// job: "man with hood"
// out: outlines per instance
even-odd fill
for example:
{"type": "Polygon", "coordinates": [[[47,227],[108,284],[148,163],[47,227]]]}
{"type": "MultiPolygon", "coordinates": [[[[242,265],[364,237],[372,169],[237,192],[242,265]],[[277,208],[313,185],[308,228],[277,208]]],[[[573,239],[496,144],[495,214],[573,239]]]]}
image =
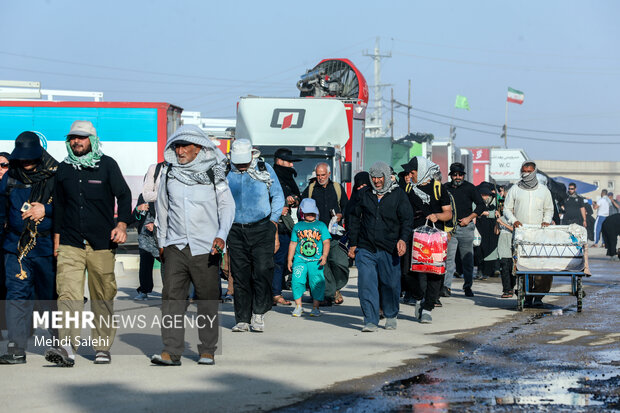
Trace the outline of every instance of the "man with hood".
{"type": "MultiPolygon", "coordinates": [[[[0,182],[0,221],[4,235],[3,249],[7,291],[6,302],[7,328],[9,341],[7,354],[0,356],[0,364],[22,364],[26,362],[25,348],[31,332],[34,297],[42,303],[46,310],[52,310],[51,302],[55,299],[56,279],[53,258],[52,226],[53,192],[58,163],[41,146],[39,137],[36,133],[28,131],[20,134],[15,141],[15,148],[11,155],[11,168],[0,182]]],[[[56,337],[56,330],[50,330],[51,336],[56,337]]]]}
{"type": "Polygon", "coordinates": [[[374,332],[378,330],[379,312],[381,308],[386,319],[385,329],[396,329],[400,295],[400,257],[406,253],[406,243],[411,236],[413,211],[405,193],[392,179],[389,165],[383,162],[377,162],[371,166],[369,173],[371,178],[370,187],[363,187],[359,193],[359,198],[350,216],[349,229],[350,240],[349,245],[349,257],[354,258],[358,269],[358,294],[364,318],[364,326],[361,332],[374,332]]]}
{"type": "MultiPolygon", "coordinates": [[[[225,175],[225,157],[202,130],[193,124],[180,127],[168,140],[164,152],[164,159],[169,165],[161,179],[157,193],[155,226],[162,259],[165,263],[164,268],[162,300],[162,316],[179,317],[185,313],[190,281],[195,287],[197,307],[197,319],[216,321],[197,323],[200,343],[197,348],[200,355],[198,365],[213,365],[218,339],[218,326],[217,313],[220,294],[219,267],[226,240],[233,221],[235,206],[225,175]]],[[[180,365],[185,345],[183,326],[166,326],[162,323],[161,331],[164,348],[161,354],[154,355],[151,359],[152,363],[165,366],[180,365]]]]}
{"type": "Polygon", "coordinates": [[[274,255],[279,247],[277,230],[279,217],[285,204],[282,188],[272,167],[259,158],[260,152],[253,149],[250,141],[246,139],[238,139],[233,142],[230,155],[231,169],[227,177],[231,192],[235,202],[235,212],[234,221],[228,237],[229,254],[234,287],[234,305],[236,325],[232,328],[233,332],[248,332],[251,325],[252,331],[263,332],[265,327],[265,315],[273,306],[272,287],[274,268],[274,255]]]}
{"type": "MultiPolygon", "coordinates": [[[[96,352],[95,364],[107,364],[111,362],[110,350],[115,334],[112,319],[114,313],[113,300],[117,292],[115,276],[115,252],[118,245],[127,241],[126,227],[131,218],[131,192],[116,161],[102,153],[100,140],[91,121],[78,120],[73,123],[67,136],[66,145],[68,155],[58,168],[54,193],[54,251],[57,258],[57,278],[58,310],[64,313],[81,314],[84,306],[83,296],[86,271],[92,311],[95,317],[93,333],[91,337],[96,352]],[[117,203],[117,222],[113,219],[117,203]]],[[[45,354],[46,360],[61,366],[72,367],[75,362],[74,352],[79,346],[80,326],[69,321],[59,331],[59,337],[62,345],[48,349],[45,354]]]]}
{"type": "Polygon", "coordinates": [[[473,282],[474,254],[473,249],[475,226],[474,219],[482,214],[486,209],[484,202],[473,184],[465,180],[465,165],[457,162],[450,165],[450,173],[451,181],[445,184],[445,188],[451,193],[455,203],[455,211],[457,222],[448,244],[445,283],[442,295],[451,296],[451,286],[453,275],[456,269],[456,254],[459,253],[462,262],[464,283],[463,288],[465,296],[470,297],[475,296],[472,290],[473,282]]]}
{"type": "MultiPolygon", "coordinates": [[[[548,188],[538,182],[536,164],[532,161],[526,161],[522,164],[521,171],[521,178],[517,185],[513,185],[508,192],[504,206],[504,216],[508,224],[515,228],[517,228],[524,224],[529,225],[535,225],[545,227],[550,225],[553,219],[554,207],[551,194],[548,188]]],[[[534,281],[533,292],[545,293],[550,291],[553,278],[550,276],[534,276],[534,281]]],[[[533,305],[537,307],[543,307],[542,296],[537,296],[534,300],[533,305]]],[[[526,305],[532,306],[532,296],[526,296],[526,305]]]]}
{"type": "MultiPolygon", "coordinates": [[[[444,230],[444,223],[452,218],[452,209],[448,191],[442,190],[440,169],[438,165],[421,156],[417,156],[411,159],[407,164],[401,165],[407,175],[408,183],[405,190],[413,211],[413,229],[429,224],[440,230],[444,230]]],[[[432,323],[431,313],[438,301],[444,276],[439,274],[407,271],[404,281],[405,294],[415,300],[416,307],[415,315],[421,323],[432,323]]],[[[411,263],[411,240],[408,241],[407,257],[404,261],[409,268],[411,263]]]]}
{"type": "Polygon", "coordinates": [[[284,273],[286,269],[286,262],[294,221],[292,217],[291,210],[299,205],[301,198],[299,187],[295,180],[297,173],[294,167],[294,162],[298,162],[302,160],[295,157],[290,149],[286,148],[278,148],[274,155],[274,164],[273,168],[281,185],[285,199],[285,205],[278,223],[278,233],[280,246],[274,257],[274,271],[272,288],[273,304],[288,305],[292,304],[282,296],[282,292],[284,273]]]}

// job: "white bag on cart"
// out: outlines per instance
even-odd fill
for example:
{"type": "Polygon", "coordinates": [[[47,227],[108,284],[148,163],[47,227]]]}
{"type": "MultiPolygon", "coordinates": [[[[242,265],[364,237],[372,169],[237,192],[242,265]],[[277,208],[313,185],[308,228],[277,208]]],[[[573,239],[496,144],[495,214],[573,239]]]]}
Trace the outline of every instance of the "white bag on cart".
{"type": "Polygon", "coordinates": [[[582,272],[589,274],[587,255],[587,229],[577,224],[570,225],[551,225],[547,227],[524,225],[515,229],[513,244],[517,267],[517,271],[553,271],[582,272]]]}

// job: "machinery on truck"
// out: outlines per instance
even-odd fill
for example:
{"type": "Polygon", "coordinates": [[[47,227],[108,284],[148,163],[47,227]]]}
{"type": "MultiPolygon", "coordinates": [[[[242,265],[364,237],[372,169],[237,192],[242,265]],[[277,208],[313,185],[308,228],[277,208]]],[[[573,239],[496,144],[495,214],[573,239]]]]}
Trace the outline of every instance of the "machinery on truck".
{"type": "MultiPolygon", "coordinates": [[[[322,161],[330,165],[333,180],[343,183],[349,183],[345,186],[350,195],[352,175],[364,169],[363,156],[365,117],[368,100],[368,87],[364,77],[349,59],[325,59],[301,76],[297,84],[301,96],[293,98],[243,97],[238,104],[235,137],[249,139],[267,161],[272,161],[276,150],[281,147],[286,147],[292,150],[295,157],[303,160],[295,165],[298,175],[296,179],[300,188],[304,189],[312,176],[315,165],[322,161]]],[[[219,146],[226,152],[230,144],[225,142],[219,146]]]]}

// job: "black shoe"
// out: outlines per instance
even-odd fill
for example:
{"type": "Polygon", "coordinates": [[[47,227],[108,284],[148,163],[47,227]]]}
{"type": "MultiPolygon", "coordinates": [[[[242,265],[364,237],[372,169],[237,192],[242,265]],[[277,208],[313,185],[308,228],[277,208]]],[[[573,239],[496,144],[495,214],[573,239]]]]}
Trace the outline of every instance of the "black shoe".
{"type": "Polygon", "coordinates": [[[22,351],[18,351],[14,352],[10,352],[6,354],[1,355],[0,358],[0,364],[10,365],[17,364],[25,364],[26,362],[26,354],[22,351]]]}
{"type": "Polygon", "coordinates": [[[434,306],[437,307],[441,307],[443,306],[439,299],[439,298],[435,301],[434,306]]]}
{"type": "Polygon", "coordinates": [[[440,297],[451,297],[451,289],[447,287],[444,286],[441,291],[440,293],[440,297]]]}
{"type": "Polygon", "coordinates": [[[474,297],[474,294],[471,288],[464,288],[464,293],[466,297],[474,297]]]}
{"type": "Polygon", "coordinates": [[[70,357],[65,349],[61,347],[57,348],[54,347],[47,349],[44,356],[46,361],[53,363],[60,367],[73,367],[75,363],[74,359],[70,357]]]}

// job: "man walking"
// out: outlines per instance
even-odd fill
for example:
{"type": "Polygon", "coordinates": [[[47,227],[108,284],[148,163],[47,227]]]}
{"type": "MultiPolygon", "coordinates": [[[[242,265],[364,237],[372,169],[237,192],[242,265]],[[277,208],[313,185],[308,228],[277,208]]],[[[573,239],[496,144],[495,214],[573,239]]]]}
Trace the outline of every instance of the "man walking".
{"type": "Polygon", "coordinates": [[[277,223],[284,206],[284,197],[281,186],[273,169],[270,165],[259,159],[260,153],[252,148],[251,142],[246,139],[239,139],[234,141],[230,152],[231,168],[227,178],[235,203],[235,215],[233,224],[228,237],[228,243],[234,289],[234,304],[236,325],[232,328],[232,332],[244,332],[250,330],[250,323],[253,331],[263,332],[265,327],[264,316],[272,308],[272,285],[274,269],[274,254],[278,249],[277,223]]]}
{"type": "Polygon", "coordinates": [[[572,182],[568,184],[568,193],[563,205],[563,210],[562,225],[569,225],[575,223],[583,226],[587,228],[587,224],[585,204],[584,199],[576,193],[576,184],[572,182]]]}
{"type": "MultiPolygon", "coordinates": [[[[58,168],[54,197],[54,249],[57,256],[57,278],[58,310],[64,313],[81,314],[84,306],[83,296],[86,270],[91,302],[91,308],[95,316],[92,341],[96,352],[95,364],[107,364],[111,362],[110,350],[115,336],[112,320],[113,312],[113,300],[117,292],[117,288],[114,271],[116,246],[127,241],[126,229],[131,213],[131,192],[115,160],[102,153],[100,141],[95,129],[90,121],[75,121],[71,126],[66,143],[68,155],[58,168]],[[115,200],[117,204],[118,223],[114,224],[115,200]]],[[[45,354],[46,360],[63,366],[74,366],[74,352],[79,345],[80,328],[71,322],[67,322],[59,331],[59,338],[68,344],[48,349],[45,354]]]]}
{"type": "Polygon", "coordinates": [[[482,214],[486,209],[483,199],[473,184],[465,180],[465,166],[458,162],[450,165],[450,174],[451,182],[444,185],[451,194],[455,204],[457,224],[448,243],[446,273],[442,295],[451,296],[451,287],[453,275],[456,269],[455,257],[458,250],[462,262],[464,283],[463,288],[465,296],[470,297],[475,296],[472,290],[474,259],[473,246],[475,227],[474,219],[482,214]],[[476,205],[474,210],[471,206],[476,205]]]}
{"type": "Polygon", "coordinates": [[[396,329],[400,294],[400,257],[406,253],[406,241],[411,237],[413,212],[406,194],[391,178],[390,166],[383,162],[377,162],[370,168],[371,186],[361,189],[358,202],[351,214],[349,226],[350,241],[349,256],[355,259],[358,270],[358,294],[364,318],[364,326],[361,332],[375,332],[378,328],[380,308],[386,318],[385,329],[396,329]]]}
{"type": "MultiPolygon", "coordinates": [[[[214,356],[218,340],[218,322],[216,317],[220,295],[219,286],[219,267],[227,236],[233,221],[235,205],[225,177],[225,157],[201,129],[193,125],[181,126],[169,139],[164,150],[164,159],[170,165],[161,180],[156,203],[156,219],[157,237],[161,250],[160,254],[165,262],[164,269],[162,301],[162,316],[172,318],[182,316],[185,312],[190,280],[195,287],[197,307],[197,318],[205,321],[198,324],[198,333],[200,341],[198,348],[200,356],[198,364],[211,365],[215,363],[214,356]]],[[[163,352],[152,357],[152,363],[162,365],[180,365],[185,345],[183,325],[172,327],[162,325],[163,352]]]]}
{"type": "MultiPolygon", "coordinates": [[[[547,187],[539,184],[536,174],[536,164],[531,161],[525,161],[521,168],[521,180],[508,191],[504,207],[504,215],[508,224],[515,228],[517,228],[524,224],[529,225],[535,225],[544,227],[549,226],[553,218],[554,209],[551,194],[547,187]]],[[[533,292],[545,293],[550,291],[553,278],[550,276],[534,276],[534,281],[533,292]]],[[[537,296],[533,303],[534,307],[543,307],[542,296],[537,296]]],[[[532,296],[526,296],[526,305],[532,306],[532,296]]]]}
{"type": "Polygon", "coordinates": [[[319,220],[326,224],[332,236],[327,262],[324,268],[325,282],[325,304],[342,304],[343,300],[340,290],[348,283],[349,271],[347,254],[338,245],[341,237],[333,223],[342,223],[343,212],[346,207],[348,200],[346,192],[340,184],[332,181],[329,165],[320,162],[315,168],[316,180],[307,187],[302,194],[302,199],[311,198],[315,200],[319,211],[319,220]]]}
{"type": "MultiPolygon", "coordinates": [[[[0,182],[0,222],[2,226],[4,240],[3,246],[5,261],[7,295],[6,307],[8,338],[8,352],[0,357],[0,364],[22,364],[26,362],[25,348],[31,332],[34,297],[42,304],[43,310],[52,310],[55,297],[56,280],[53,259],[53,244],[51,235],[53,190],[58,163],[41,146],[39,136],[33,132],[20,133],[15,142],[15,148],[11,156],[12,167],[0,182]]],[[[52,337],[56,337],[56,330],[50,330],[52,337]]]]}
{"type": "Polygon", "coordinates": [[[274,257],[274,271],[272,288],[273,300],[273,305],[289,305],[292,303],[285,299],[282,295],[284,273],[286,268],[288,251],[293,226],[295,222],[292,217],[291,210],[299,205],[301,199],[299,187],[295,180],[297,173],[294,167],[294,163],[302,160],[294,157],[292,151],[287,148],[279,148],[274,155],[274,170],[282,188],[285,199],[285,206],[278,222],[279,248],[274,257]]]}
{"type": "Polygon", "coordinates": [[[601,238],[601,232],[602,226],[605,220],[606,220],[610,213],[611,202],[608,196],[608,192],[605,188],[601,192],[601,197],[593,206],[597,213],[595,224],[595,235],[594,244],[598,246],[599,241],[601,238]]]}

